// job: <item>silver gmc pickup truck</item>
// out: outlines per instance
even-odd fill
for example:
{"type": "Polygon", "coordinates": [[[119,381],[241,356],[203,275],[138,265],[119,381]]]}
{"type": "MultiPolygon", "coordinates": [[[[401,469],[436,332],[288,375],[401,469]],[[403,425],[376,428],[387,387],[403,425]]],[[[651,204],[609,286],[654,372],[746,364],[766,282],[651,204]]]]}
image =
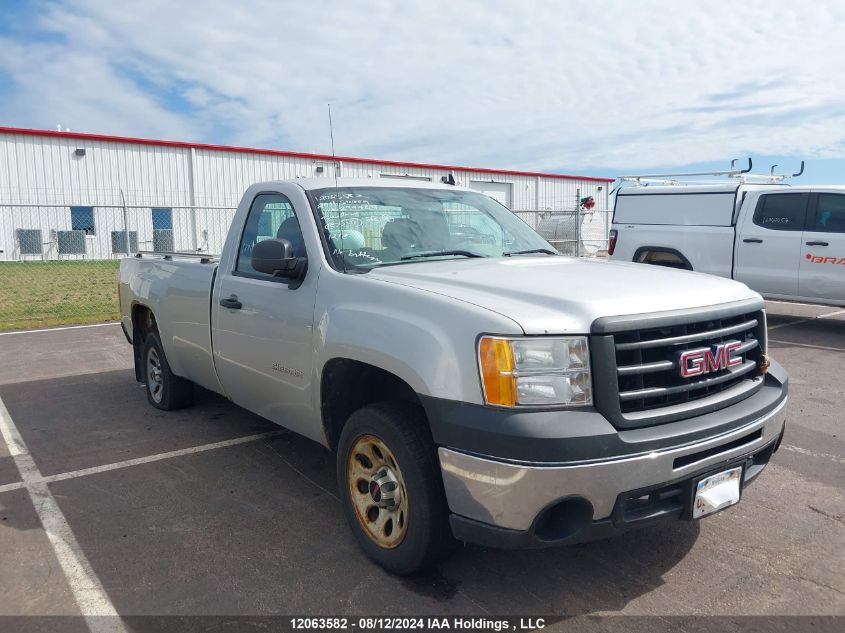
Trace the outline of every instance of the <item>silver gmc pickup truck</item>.
{"type": "Polygon", "coordinates": [[[447,185],[376,180],[303,179],[256,184],[245,191],[220,256],[142,253],[121,261],[119,290],[123,328],[134,349],[136,378],[145,384],[150,405],[163,410],[190,405],[195,384],[223,395],[240,406],[322,444],[336,453],[338,487],[349,524],[366,553],[389,570],[407,575],[435,563],[456,540],[500,547],[536,547],[581,542],[661,520],[694,520],[738,503],[744,487],[760,474],[783,438],[788,383],[784,370],[767,356],[766,318],[762,298],[738,282],[697,273],[604,260],[583,260],[561,256],[527,225],[493,199],[467,189],[447,185]]]}

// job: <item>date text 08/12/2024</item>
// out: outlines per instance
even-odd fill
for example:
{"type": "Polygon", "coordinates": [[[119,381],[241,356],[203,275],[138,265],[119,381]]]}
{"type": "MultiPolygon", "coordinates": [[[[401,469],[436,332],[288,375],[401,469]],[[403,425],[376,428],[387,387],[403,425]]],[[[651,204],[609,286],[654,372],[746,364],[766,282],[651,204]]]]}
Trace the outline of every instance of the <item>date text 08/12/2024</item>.
{"type": "Polygon", "coordinates": [[[314,617],[290,618],[290,625],[295,630],[347,630],[351,629],[368,630],[452,630],[475,631],[535,630],[544,628],[546,623],[544,618],[519,618],[515,621],[504,619],[454,617],[405,617],[401,618],[363,617],[355,619],[343,617],[314,617]]]}

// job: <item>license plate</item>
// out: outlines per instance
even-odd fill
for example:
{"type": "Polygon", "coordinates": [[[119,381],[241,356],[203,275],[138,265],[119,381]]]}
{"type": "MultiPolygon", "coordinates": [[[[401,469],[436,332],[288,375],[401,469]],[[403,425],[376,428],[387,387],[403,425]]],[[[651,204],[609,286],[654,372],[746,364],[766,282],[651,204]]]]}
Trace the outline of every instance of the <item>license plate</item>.
{"type": "Polygon", "coordinates": [[[692,511],[692,518],[697,519],[714,513],[739,502],[740,496],[743,468],[740,466],[708,476],[698,481],[696,485],[692,511]]]}

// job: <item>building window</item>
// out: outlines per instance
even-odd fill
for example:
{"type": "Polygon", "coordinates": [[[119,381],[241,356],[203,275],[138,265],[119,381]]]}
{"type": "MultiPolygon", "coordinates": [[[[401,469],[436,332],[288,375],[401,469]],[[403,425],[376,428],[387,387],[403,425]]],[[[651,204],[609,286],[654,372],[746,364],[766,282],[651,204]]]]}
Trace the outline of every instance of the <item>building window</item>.
{"type": "Polygon", "coordinates": [[[82,231],[87,235],[96,235],[94,216],[94,212],[93,207],[70,207],[71,215],[71,228],[75,231],[82,231]]]}
{"type": "Polygon", "coordinates": [[[153,230],[172,230],[173,228],[172,208],[151,208],[153,230]]]}

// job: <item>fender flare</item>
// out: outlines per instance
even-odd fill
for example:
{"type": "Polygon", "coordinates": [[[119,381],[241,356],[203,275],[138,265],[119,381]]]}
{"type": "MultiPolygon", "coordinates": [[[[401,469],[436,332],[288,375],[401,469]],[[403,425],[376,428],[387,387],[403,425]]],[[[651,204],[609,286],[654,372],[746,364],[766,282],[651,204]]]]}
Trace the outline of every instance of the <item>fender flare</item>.
{"type": "MultiPolygon", "coordinates": [[[[637,248],[632,258],[632,262],[637,262],[641,255],[646,252],[661,252],[673,255],[678,258],[686,270],[693,271],[693,267],[688,258],[676,249],[670,247],[660,246],[642,246],[637,248]]],[[[650,263],[648,262],[638,262],[641,263],[650,263]]]]}

